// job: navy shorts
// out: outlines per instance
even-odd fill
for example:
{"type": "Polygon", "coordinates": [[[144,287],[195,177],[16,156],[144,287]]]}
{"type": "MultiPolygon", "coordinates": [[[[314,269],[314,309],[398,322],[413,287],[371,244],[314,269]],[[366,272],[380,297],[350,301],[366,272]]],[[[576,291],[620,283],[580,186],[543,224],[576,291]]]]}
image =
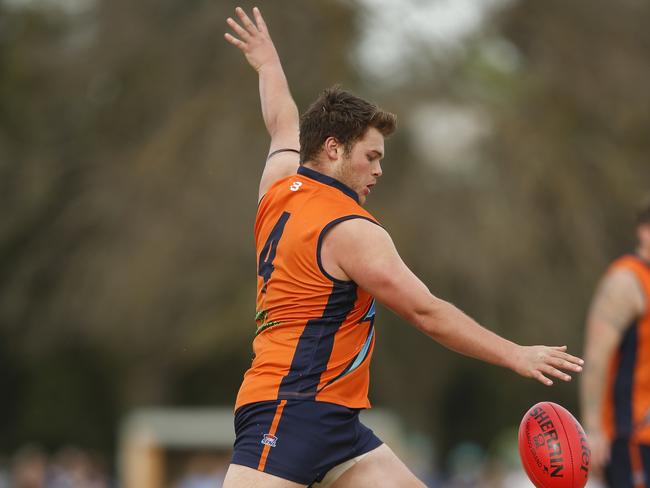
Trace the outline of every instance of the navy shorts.
{"type": "Polygon", "coordinates": [[[302,400],[275,400],[244,405],[235,412],[235,429],[236,437],[232,463],[246,466],[295,482],[306,485],[321,481],[330,469],[348,460],[368,452],[381,445],[382,441],[359,421],[359,410],[330,403],[302,400]]]}

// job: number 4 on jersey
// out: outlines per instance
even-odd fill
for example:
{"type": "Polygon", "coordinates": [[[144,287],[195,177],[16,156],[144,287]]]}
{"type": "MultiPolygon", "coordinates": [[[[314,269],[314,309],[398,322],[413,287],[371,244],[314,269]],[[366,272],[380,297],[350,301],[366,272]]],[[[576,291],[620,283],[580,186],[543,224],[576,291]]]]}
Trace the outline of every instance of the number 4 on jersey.
{"type": "Polygon", "coordinates": [[[273,228],[267,240],[260,253],[258,264],[258,275],[264,279],[264,285],[262,289],[262,293],[266,293],[266,285],[274,270],[273,262],[275,258],[278,244],[282,236],[286,224],[291,214],[288,212],[283,212],[273,228]]]}

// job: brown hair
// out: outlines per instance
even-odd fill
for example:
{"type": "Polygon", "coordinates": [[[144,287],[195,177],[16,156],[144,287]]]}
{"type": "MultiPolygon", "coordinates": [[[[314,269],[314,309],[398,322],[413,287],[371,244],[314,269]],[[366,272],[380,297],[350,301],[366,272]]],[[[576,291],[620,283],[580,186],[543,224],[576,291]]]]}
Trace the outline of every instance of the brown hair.
{"type": "Polygon", "coordinates": [[[315,160],[322,148],[323,144],[328,137],[334,137],[343,145],[346,153],[350,152],[355,141],[363,137],[369,127],[376,128],[385,138],[393,133],[396,127],[396,115],[383,111],[375,105],[335,86],[325,90],[300,118],[300,164],[315,160]]]}
{"type": "Polygon", "coordinates": [[[637,225],[650,224],[650,194],[641,202],[641,204],[638,208],[636,216],[636,221],[637,225]]]}

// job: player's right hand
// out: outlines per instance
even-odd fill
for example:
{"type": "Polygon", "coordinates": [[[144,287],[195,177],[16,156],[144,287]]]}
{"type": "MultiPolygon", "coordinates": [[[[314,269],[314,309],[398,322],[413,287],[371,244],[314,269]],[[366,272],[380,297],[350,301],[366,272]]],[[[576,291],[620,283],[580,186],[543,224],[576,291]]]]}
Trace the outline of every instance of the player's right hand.
{"type": "Polygon", "coordinates": [[[519,346],[519,351],[514,359],[513,370],[522,376],[535,379],[547,386],[551,386],[554,382],[548,377],[550,376],[566,381],[571,381],[571,376],[564,371],[577,373],[582,371],[583,360],[577,357],[571,355],[566,352],[567,346],[519,346]]]}
{"type": "Polygon", "coordinates": [[[279,57],[272,41],[266,25],[258,8],[253,8],[253,13],[255,20],[254,24],[241,7],[236,7],[236,13],[242,25],[230,17],[226,21],[237,37],[227,32],[224,36],[227,41],[241,50],[249,63],[257,72],[264,66],[270,63],[279,63],[279,57]]]}

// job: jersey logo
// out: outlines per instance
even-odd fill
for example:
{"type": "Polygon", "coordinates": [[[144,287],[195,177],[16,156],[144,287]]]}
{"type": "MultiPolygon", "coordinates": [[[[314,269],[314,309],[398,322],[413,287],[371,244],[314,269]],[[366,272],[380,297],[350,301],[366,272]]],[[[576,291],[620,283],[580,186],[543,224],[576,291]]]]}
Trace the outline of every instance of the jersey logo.
{"type": "Polygon", "coordinates": [[[303,183],[299,181],[294,181],[290,187],[289,190],[295,192],[299,190],[303,183]]]}
{"type": "Polygon", "coordinates": [[[268,310],[261,310],[256,312],[255,320],[257,323],[257,328],[256,335],[269,328],[279,324],[282,322],[275,320],[277,321],[268,321],[268,310]]]}
{"type": "Polygon", "coordinates": [[[276,447],[278,438],[276,436],[269,434],[264,434],[264,436],[261,442],[261,444],[267,445],[270,447],[276,447]]]}

